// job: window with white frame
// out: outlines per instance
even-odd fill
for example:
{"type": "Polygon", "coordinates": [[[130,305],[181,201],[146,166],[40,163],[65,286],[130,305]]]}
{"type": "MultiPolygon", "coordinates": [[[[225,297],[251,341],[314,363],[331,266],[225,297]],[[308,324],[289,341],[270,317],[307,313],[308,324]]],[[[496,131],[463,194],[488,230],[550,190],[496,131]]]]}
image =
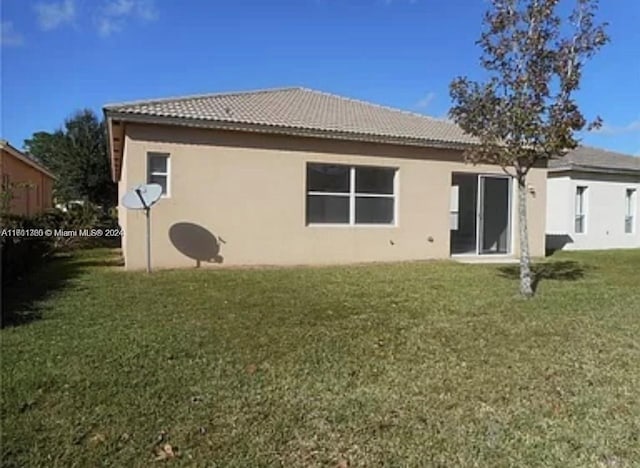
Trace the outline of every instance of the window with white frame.
{"type": "Polygon", "coordinates": [[[307,168],[307,183],[306,218],[307,224],[382,225],[395,225],[395,204],[396,192],[395,188],[396,168],[338,165],[315,163],[308,163],[307,168]]]}
{"type": "Polygon", "coordinates": [[[625,195],[625,233],[634,233],[634,216],[636,199],[636,189],[631,188],[627,188],[625,195]]]}
{"type": "Polygon", "coordinates": [[[587,186],[576,186],[575,213],[575,233],[584,233],[586,229],[586,196],[587,186]]]}
{"type": "Polygon", "coordinates": [[[162,188],[162,194],[166,196],[169,194],[169,154],[165,153],[149,152],[147,160],[147,183],[152,183],[159,184],[162,188]]]}

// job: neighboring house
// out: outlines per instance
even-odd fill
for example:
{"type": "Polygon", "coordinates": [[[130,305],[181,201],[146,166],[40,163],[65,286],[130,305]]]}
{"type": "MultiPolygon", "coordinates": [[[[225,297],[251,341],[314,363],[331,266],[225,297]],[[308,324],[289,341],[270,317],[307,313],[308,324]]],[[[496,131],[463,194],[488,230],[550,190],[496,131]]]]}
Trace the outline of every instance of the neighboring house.
{"type": "Polygon", "coordinates": [[[562,158],[549,163],[547,190],[547,248],[551,250],[562,248],[572,250],[626,248],[640,248],[640,223],[640,158],[589,147],[579,147],[562,158]]]}
{"type": "Polygon", "coordinates": [[[54,175],[31,157],[15,148],[4,140],[0,140],[0,170],[1,190],[3,199],[0,203],[8,203],[10,213],[29,216],[36,214],[52,207],[52,192],[54,175]],[[3,198],[9,196],[9,200],[3,198]]]}
{"type": "MultiPolygon", "coordinates": [[[[120,200],[126,191],[145,181],[161,184],[165,194],[151,210],[153,264],[157,267],[175,267],[213,263],[229,265],[272,264],[318,264],[448,258],[453,255],[510,257],[518,253],[516,185],[498,166],[465,164],[461,151],[475,141],[454,123],[302,88],[280,89],[144,101],[105,106],[114,181],[119,181],[120,200]]],[[[530,246],[533,256],[544,256],[546,168],[532,169],[528,194],[530,246]]],[[[118,211],[124,233],[122,246],[127,269],[142,269],[145,265],[145,214],[120,207],[118,211]]]]}

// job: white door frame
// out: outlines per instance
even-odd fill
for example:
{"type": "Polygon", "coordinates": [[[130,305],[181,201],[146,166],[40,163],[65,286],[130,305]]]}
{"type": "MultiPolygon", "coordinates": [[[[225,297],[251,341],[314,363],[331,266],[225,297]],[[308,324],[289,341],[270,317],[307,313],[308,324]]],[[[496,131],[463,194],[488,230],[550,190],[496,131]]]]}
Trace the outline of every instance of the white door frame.
{"type": "MultiPolygon", "coordinates": [[[[513,255],[515,233],[514,212],[514,200],[517,195],[515,191],[517,187],[513,182],[513,177],[505,174],[487,173],[459,172],[455,171],[451,174],[466,174],[476,176],[477,180],[477,186],[475,214],[476,219],[475,234],[475,253],[450,253],[451,257],[476,257],[481,256],[504,257],[508,257],[513,255]],[[482,191],[482,178],[499,178],[508,180],[508,223],[507,230],[508,234],[507,245],[507,253],[481,253],[481,239],[482,219],[481,215],[483,198],[482,191]]],[[[450,244],[450,252],[453,250],[450,244]]]]}
{"type": "Polygon", "coordinates": [[[453,257],[466,256],[483,256],[488,255],[496,257],[503,256],[509,256],[513,255],[514,234],[513,223],[514,216],[513,209],[514,191],[515,185],[511,176],[505,174],[483,173],[471,173],[477,177],[476,210],[476,248],[473,254],[464,253],[460,254],[449,254],[453,257]],[[507,190],[509,197],[507,205],[507,211],[509,218],[507,222],[507,227],[508,231],[507,238],[507,251],[504,253],[482,253],[481,244],[483,222],[484,222],[482,214],[483,204],[483,196],[482,191],[483,187],[482,178],[505,179],[510,183],[507,190]]]}

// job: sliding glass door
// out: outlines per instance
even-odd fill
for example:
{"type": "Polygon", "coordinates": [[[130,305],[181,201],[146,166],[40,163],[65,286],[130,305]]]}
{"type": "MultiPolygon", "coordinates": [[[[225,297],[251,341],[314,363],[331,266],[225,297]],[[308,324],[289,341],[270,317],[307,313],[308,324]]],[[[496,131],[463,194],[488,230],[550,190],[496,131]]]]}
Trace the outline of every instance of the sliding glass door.
{"type": "Polygon", "coordinates": [[[510,179],[506,177],[488,176],[480,175],[479,204],[479,233],[478,253],[483,254],[505,254],[509,252],[510,246],[510,216],[511,200],[510,179]]]}
{"type": "Polygon", "coordinates": [[[452,175],[451,206],[450,210],[451,228],[451,254],[459,255],[509,254],[511,247],[511,194],[512,188],[511,179],[505,176],[485,175],[466,173],[457,173],[452,175]]]}

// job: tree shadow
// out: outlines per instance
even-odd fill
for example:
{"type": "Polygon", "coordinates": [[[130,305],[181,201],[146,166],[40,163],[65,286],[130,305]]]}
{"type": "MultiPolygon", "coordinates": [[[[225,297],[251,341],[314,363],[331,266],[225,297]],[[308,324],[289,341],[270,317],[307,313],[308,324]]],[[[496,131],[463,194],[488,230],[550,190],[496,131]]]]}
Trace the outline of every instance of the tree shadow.
{"type": "Polygon", "coordinates": [[[62,289],[74,278],[81,274],[84,267],[81,263],[75,261],[71,254],[57,255],[23,278],[18,279],[3,287],[1,302],[1,328],[22,325],[42,318],[42,314],[44,309],[41,303],[56,292],[62,289]]]}
{"type": "Polygon", "coordinates": [[[224,241],[200,225],[188,222],[179,222],[171,226],[169,230],[169,238],[174,247],[181,253],[187,257],[196,261],[196,267],[200,267],[201,262],[214,263],[223,263],[224,257],[220,255],[221,245],[224,241]]]}
{"type": "MultiPolygon", "coordinates": [[[[586,270],[585,266],[575,261],[569,260],[564,261],[558,261],[545,263],[541,263],[532,265],[532,287],[535,292],[542,280],[576,281],[584,277],[586,270]]],[[[520,275],[520,270],[518,265],[510,265],[497,268],[501,277],[511,279],[519,279],[520,275]]]]}
{"type": "Polygon", "coordinates": [[[92,259],[80,260],[76,261],[77,267],[124,267],[124,259],[121,257],[113,257],[115,258],[96,259],[92,259]]]}

